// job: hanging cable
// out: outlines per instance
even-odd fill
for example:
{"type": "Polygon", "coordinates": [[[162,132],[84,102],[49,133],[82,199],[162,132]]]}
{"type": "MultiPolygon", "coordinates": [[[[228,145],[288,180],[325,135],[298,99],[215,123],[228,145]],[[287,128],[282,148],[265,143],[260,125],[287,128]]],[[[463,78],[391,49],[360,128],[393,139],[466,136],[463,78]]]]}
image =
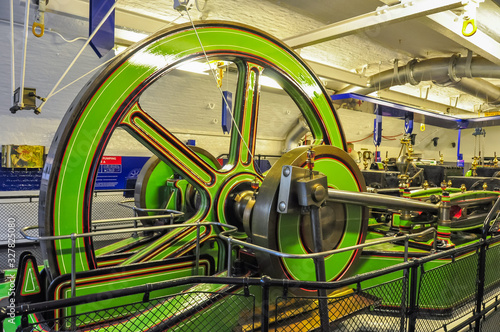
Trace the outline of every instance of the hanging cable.
{"type": "Polygon", "coordinates": [[[57,35],[66,42],[68,43],[72,43],[78,40],[85,40],[88,38],[84,37],[77,37],[71,40],[66,39],[63,35],[56,31],[52,29],[47,30],[57,35]]]}
{"type": "Polygon", "coordinates": [[[348,141],[347,143],[355,143],[363,141],[373,136],[373,133],[370,133],[369,135],[361,139],[356,140],[352,141],[348,141]]]}
{"type": "Polygon", "coordinates": [[[24,105],[23,103],[24,85],[26,62],[27,50],[28,32],[29,16],[30,2],[32,2],[28,0],[24,3],[26,4],[25,11],[24,31],[25,35],[23,50],[23,56],[22,69],[20,81],[19,101],[19,105],[22,109],[24,105]]]}
{"type": "Polygon", "coordinates": [[[10,100],[13,100],[13,96],[16,88],[15,79],[15,53],[14,32],[14,18],[13,1],[15,0],[11,0],[10,3],[10,17],[11,39],[11,95],[10,95],[12,99],[10,100]]]}
{"type": "Polygon", "coordinates": [[[246,142],[243,138],[242,134],[235,120],[233,115],[233,111],[229,105],[228,101],[227,101],[221,88],[218,84],[217,75],[215,71],[210,64],[209,60],[204,47],[199,36],[196,28],[192,20],[188,10],[186,8],[186,12],[190,21],[196,36],[198,40],[203,53],[211,72],[217,87],[228,110],[231,117],[231,120],[235,127],[239,136],[240,136],[241,140],[254,161],[254,164],[257,168],[259,173],[262,173],[258,164],[255,163],[255,159],[254,155],[250,150],[246,142]]]}
{"type": "Polygon", "coordinates": [[[90,42],[98,31],[108,18],[115,9],[120,0],[117,0],[111,7],[101,21],[97,26],[92,33],[85,42],[84,44],[65,71],[59,79],[46,98],[37,109],[38,112],[40,112],[47,101],[53,96],[55,91],[67,74],[72,67],[83,52],[86,47],[90,42]]]}

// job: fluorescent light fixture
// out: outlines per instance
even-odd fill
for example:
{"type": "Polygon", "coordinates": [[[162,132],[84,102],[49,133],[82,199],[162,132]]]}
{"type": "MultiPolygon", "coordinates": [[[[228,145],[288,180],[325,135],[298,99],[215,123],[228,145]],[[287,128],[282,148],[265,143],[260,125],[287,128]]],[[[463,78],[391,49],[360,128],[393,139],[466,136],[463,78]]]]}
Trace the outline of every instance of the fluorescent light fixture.
{"type": "Polygon", "coordinates": [[[201,62],[194,61],[187,63],[186,63],[178,67],[177,68],[177,69],[182,71],[195,73],[205,75],[209,75],[209,71],[210,69],[209,65],[205,62],[201,62]]]}
{"type": "MultiPolygon", "coordinates": [[[[220,61],[214,61],[209,64],[202,60],[203,61],[193,61],[185,63],[175,69],[179,70],[203,75],[209,75],[211,69],[217,70],[217,66],[220,61]]],[[[260,76],[260,85],[268,87],[278,89],[282,89],[280,85],[273,79],[267,76],[260,76]]],[[[115,50],[117,54],[126,48],[122,46],[116,46],[115,50]]],[[[223,64],[227,66],[227,63],[223,64]]]]}
{"type": "Polygon", "coordinates": [[[138,41],[142,40],[148,36],[148,34],[127,30],[117,28],[116,30],[115,28],[115,39],[124,41],[132,43],[138,42],[138,41]]]}
{"type": "Polygon", "coordinates": [[[115,55],[117,55],[121,53],[127,49],[127,47],[122,45],[115,45],[114,51],[115,49],[115,55]]]}
{"type": "Polygon", "coordinates": [[[277,89],[282,89],[282,87],[273,79],[267,76],[261,76],[259,81],[262,86],[264,86],[277,89]]]}

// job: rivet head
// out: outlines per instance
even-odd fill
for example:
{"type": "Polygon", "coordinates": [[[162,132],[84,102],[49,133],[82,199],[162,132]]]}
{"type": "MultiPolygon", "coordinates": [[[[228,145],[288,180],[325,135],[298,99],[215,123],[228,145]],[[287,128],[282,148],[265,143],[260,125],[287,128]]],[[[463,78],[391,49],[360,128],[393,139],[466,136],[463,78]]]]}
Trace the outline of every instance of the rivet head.
{"type": "Polygon", "coordinates": [[[285,211],[286,209],[286,203],[283,201],[280,202],[278,207],[280,211],[285,211]]]}

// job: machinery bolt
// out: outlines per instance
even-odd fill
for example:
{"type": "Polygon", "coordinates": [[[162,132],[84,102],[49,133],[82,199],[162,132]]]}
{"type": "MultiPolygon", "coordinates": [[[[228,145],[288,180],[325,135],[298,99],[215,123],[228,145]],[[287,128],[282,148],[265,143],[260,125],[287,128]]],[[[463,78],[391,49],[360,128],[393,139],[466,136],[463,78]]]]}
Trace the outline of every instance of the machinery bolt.
{"type": "Polygon", "coordinates": [[[284,167],[283,171],[283,175],[286,177],[288,177],[289,176],[291,172],[290,167],[286,166],[288,167],[284,167]]]}
{"type": "Polygon", "coordinates": [[[313,198],[316,202],[320,202],[325,199],[326,193],[326,192],[325,188],[321,185],[316,185],[313,190],[312,192],[312,196],[313,198]]]}
{"type": "Polygon", "coordinates": [[[286,207],[286,203],[283,201],[280,202],[278,207],[280,211],[285,211],[286,207]]]}

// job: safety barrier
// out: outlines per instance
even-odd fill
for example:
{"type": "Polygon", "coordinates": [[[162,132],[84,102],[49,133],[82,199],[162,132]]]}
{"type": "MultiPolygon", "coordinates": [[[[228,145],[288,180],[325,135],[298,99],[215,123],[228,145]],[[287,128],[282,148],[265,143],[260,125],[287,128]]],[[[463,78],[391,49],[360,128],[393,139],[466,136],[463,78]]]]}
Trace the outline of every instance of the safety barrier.
{"type": "MultiPolygon", "coordinates": [[[[297,330],[340,331],[433,331],[441,329],[445,331],[483,331],[490,326],[494,331],[500,321],[495,309],[500,303],[500,273],[495,267],[500,257],[500,236],[486,238],[487,230],[500,205],[499,199],[486,219],[482,239],[470,245],[440,252],[373,272],[334,282],[315,282],[271,279],[267,277],[257,278],[231,277],[232,269],[228,269],[228,277],[210,277],[200,276],[178,279],[115,291],[11,308],[3,308],[0,319],[20,316],[23,330],[73,331],[78,329],[116,331],[134,330],[128,322],[141,318],[141,325],[151,326],[151,330],[163,330],[167,329],[197,331],[227,330],[254,331],[293,331],[297,330]],[[192,291],[161,297],[152,297],[152,292],[168,288],[201,283],[234,285],[222,292],[211,293],[192,291]],[[115,303],[128,303],[117,307],[99,306],[99,302],[122,298],[135,294],[143,294],[143,301],[134,303],[124,300],[115,303]],[[75,306],[92,303],[96,309],[75,315],[75,306]],[[303,297],[290,296],[290,292],[297,288],[309,290],[311,296],[303,297]],[[320,290],[329,290],[332,294],[328,297],[314,296],[320,290]],[[378,282],[378,277],[390,275],[386,282],[378,282]],[[161,316],[148,314],[160,310],[161,316]],[[239,313],[229,315],[227,310],[239,313]],[[60,310],[65,313],[55,315],[60,310]]],[[[228,253],[234,245],[249,247],[283,257],[310,258],[329,255],[381,243],[404,240],[408,249],[408,240],[423,233],[382,239],[352,247],[305,255],[293,255],[274,251],[234,239],[226,231],[219,236],[228,243],[228,253]]],[[[31,237],[23,233],[27,239],[38,240],[71,239],[73,244],[77,238],[138,231],[142,229],[155,230],[182,227],[199,227],[208,224],[234,229],[234,226],[217,223],[196,223],[168,225],[96,232],[55,237],[31,237]]],[[[155,218],[174,218],[174,211],[166,211],[165,215],[102,220],[93,222],[99,224],[155,218]]],[[[72,268],[72,291],[73,295],[75,275],[72,268]]],[[[37,227],[24,227],[23,232],[37,227]]],[[[229,254],[228,266],[233,266],[229,254]]],[[[199,248],[196,253],[198,263],[199,248]]]]}
{"type": "Polygon", "coordinates": [[[0,313],[0,319],[5,326],[12,315],[21,317],[21,331],[35,331],[42,327],[47,331],[71,331],[71,324],[82,327],[87,331],[134,331],[130,322],[136,317],[142,317],[151,330],[194,331],[306,331],[310,330],[327,331],[497,331],[500,317],[496,310],[500,303],[500,273],[491,262],[499,261],[500,253],[500,235],[466,246],[441,252],[376,271],[334,282],[321,282],[282,280],[267,278],[193,276],[114,291],[15,307],[10,312],[5,309],[0,313]],[[234,285],[228,290],[213,293],[189,291],[173,295],[155,298],[151,295],[158,290],[185,285],[204,284],[234,285]],[[76,316],[66,315],[62,318],[54,318],[54,311],[91,302],[97,308],[76,316]],[[125,297],[138,293],[144,299],[140,302],[99,310],[99,302],[117,298],[116,303],[126,303],[125,297]],[[296,288],[312,290],[326,289],[332,292],[327,298],[315,296],[297,297],[290,295],[296,288]],[[319,313],[321,300],[327,302],[329,324],[322,327],[319,313]],[[389,282],[369,286],[375,279],[388,274],[400,275],[389,282]],[[164,314],[163,318],[144,314],[159,306],[164,314]],[[428,268],[433,262],[452,258],[449,262],[437,268],[428,268]],[[34,315],[38,321],[31,320],[30,315],[34,315]],[[114,321],[106,321],[110,317],[114,317],[114,321]],[[186,298],[191,305],[185,306],[186,298]]]}

